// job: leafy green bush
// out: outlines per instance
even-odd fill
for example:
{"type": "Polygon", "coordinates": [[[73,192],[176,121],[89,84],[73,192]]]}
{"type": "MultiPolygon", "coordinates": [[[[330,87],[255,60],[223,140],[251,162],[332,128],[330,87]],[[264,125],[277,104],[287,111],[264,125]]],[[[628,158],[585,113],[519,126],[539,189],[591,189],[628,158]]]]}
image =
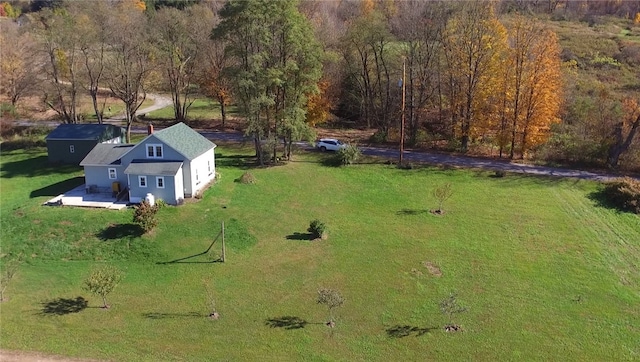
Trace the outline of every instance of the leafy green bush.
{"type": "Polygon", "coordinates": [[[387,134],[381,130],[377,130],[371,137],[370,135],[370,142],[375,143],[383,143],[387,141],[387,134]]]}
{"type": "Polygon", "coordinates": [[[358,160],[361,156],[361,152],[357,146],[351,145],[347,145],[346,147],[339,150],[336,155],[341,165],[348,165],[352,164],[358,160]]]}
{"type": "Polygon", "coordinates": [[[640,215],[640,181],[629,177],[625,177],[606,183],[603,193],[607,200],[614,205],[614,206],[623,210],[633,212],[640,215]]]}
{"type": "Polygon", "coordinates": [[[311,221],[310,225],[307,231],[311,233],[314,238],[325,238],[326,236],[326,225],[318,219],[314,219],[316,220],[311,221]]]}
{"type": "Polygon", "coordinates": [[[157,226],[157,213],[161,206],[159,204],[155,204],[151,206],[148,201],[145,200],[137,206],[135,208],[133,219],[134,222],[139,224],[145,232],[149,232],[155,227],[157,226]]]}
{"type": "Polygon", "coordinates": [[[3,103],[0,103],[0,116],[1,116],[6,119],[7,118],[16,118],[18,115],[16,108],[16,107],[9,103],[3,103]]]}

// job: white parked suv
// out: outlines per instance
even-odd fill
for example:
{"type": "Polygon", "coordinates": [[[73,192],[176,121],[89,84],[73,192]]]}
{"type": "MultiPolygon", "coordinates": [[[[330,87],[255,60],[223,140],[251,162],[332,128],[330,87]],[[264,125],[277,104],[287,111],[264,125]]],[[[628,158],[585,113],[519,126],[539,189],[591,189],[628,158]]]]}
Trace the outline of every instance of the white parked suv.
{"type": "Polygon", "coordinates": [[[317,148],[322,151],[326,151],[328,150],[333,151],[337,151],[340,149],[346,148],[348,146],[347,145],[336,139],[325,138],[318,140],[316,143],[316,148],[317,148]]]}

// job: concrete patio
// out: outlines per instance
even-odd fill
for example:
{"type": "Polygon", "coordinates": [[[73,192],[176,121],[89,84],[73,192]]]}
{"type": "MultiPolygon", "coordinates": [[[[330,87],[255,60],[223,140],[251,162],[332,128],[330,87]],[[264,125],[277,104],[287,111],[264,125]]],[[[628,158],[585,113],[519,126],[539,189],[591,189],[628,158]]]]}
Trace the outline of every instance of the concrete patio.
{"type": "Polygon", "coordinates": [[[80,207],[103,208],[115,210],[120,210],[127,207],[128,201],[126,200],[116,201],[116,198],[109,192],[103,192],[87,193],[86,189],[86,185],[83,184],[67,192],[45,202],[44,205],[53,206],[73,206],[80,207]]]}

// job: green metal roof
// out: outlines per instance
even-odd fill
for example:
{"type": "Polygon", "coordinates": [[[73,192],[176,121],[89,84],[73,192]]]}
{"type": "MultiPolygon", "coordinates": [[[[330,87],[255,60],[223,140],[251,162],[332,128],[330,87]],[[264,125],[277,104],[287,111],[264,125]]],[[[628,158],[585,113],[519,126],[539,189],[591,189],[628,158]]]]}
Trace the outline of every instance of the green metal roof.
{"type": "Polygon", "coordinates": [[[95,146],[80,163],[80,166],[116,165],[119,165],[121,157],[135,146],[134,144],[102,144],[102,143],[95,146]]]}
{"type": "Polygon", "coordinates": [[[216,147],[216,145],[184,123],[179,123],[169,127],[155,132],[150,136],[154,136],[165,144],[169,146],[184,156],[189,160],[192,160],[209,150],[216,147]]]}
{"type": "Polygon", "coordinates": [[[176,175],[178,171],[183,164],[182,162],[141,162],[139,163],[131,163],[124,171],[125,174],[143,175],[164,176],[172,176],[176,175]]]}
{"type": "Polygon", "coordinates": [[[110,124],[61,124],[46,137],[46,140],[95,140],[102,141],[120,137],[124,134],[123,133],[121,128],[110,124]]]}

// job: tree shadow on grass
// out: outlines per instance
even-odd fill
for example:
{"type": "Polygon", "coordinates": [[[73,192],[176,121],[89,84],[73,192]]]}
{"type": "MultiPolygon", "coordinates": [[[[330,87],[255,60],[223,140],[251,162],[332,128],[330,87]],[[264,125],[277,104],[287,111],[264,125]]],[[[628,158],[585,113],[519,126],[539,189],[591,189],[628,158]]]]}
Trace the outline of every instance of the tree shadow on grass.
{"type": "Polygon", "coordinates": [[[204,314],[196,312],[180,313],[169,313],[151,312],[143,313],[142,316],[149,319],[159,320],[160,319],[164,319],[187,318],[191,318],[195,317],[200,318],[204,318],[205,316],[204,314]]]}
{"type": "Polygon", "coordinates": [[[272,328],[282,328],[286,330],[300,329],[305,327],[309,323],[305,320],[295,316],[281,316],[283,317],[278,317],[267,319],[264,324],[272,328]]]}
{"type": "Polygon", "coordinates": [[[342,164],[342,160],[336,154],[333,154],[326,156],[322,159],[320,163],[322,166],[336,168],[343,166],[342,164]]]}
{"type": "Polygon", "coordinates": [[[63,315],[80,312],[88,307],[88,301],[82,297],[79,296],[74,299],[70,298],[58,298],[47,302],[43,302],[41,312],[42,315],[63,315]]]}
{"type": "Polygon", "coordinates": [[[2,172],[2,178],[25,177],[36,177],[54,174],[66,174],[79,172],[83,169],[77,165],[61,165],[48,163],[48,157],[45,155],[35,157],[16,161],[3,163],[0,169],[2,172]]]}
{"type": "Polygon", "coordinates": [[[287,240],[294,240],[311,241],[315,239],[314,235],[310,233],[304,233],[294,232],[293,234],[285,236],[287,240]]]}
{"type": "Polygon", "coordinates": [[[112,224],[103,230],[96,234],[99,239],[104,241],[120,239],[127,237],[141,237],[144,233],[144,231],[140,225],[136,224],[128,223],[130,224],[112,224]]]}
{"type": "Polygon", "coordinates": [[[33,198],[43,196],[57,196],[75,188],[81,185],[85,182],[84,176],[79,176],[62,181],[56,183],[36,190],[33,190],[30,194],[30,198],[33,198]]]}
{"type": "Polygon", "coordinates": [[[167,264],[183,263],[190,264],[205,264],[223,262],[223,259],[220,257],[216,259],[204,260],[190,260],[198,257],[205,256],[212,257],[212,254],[210,254],[210,251],[217,240],[216,237],[211,243],[207,249],[200,253],[180,258],[165,262],[157,262],[156,264],[164,265],[167,264]]]}
{"type": "Polygon", "coordinates": [[[418,337],[431,332],[433,330],[439,329],[439,327],[425,327],[423,328],[415,326],[405,325],[396,325],[386,329],[386,332],[389,338],[401,338],[409,336],[414,335],[418,337]]]}
{"type": "Polygon", "coordinates": [[[403,210],[400,210],[395,214],[400,215],[413,215],[424,214],[429,213],[429,210],[408,209],[401,209],[403,210]]]}
{"type": "Polygon", "coordinates": [[[595,206],[617,211],[619,213],[634,213],[634,211],[620,206],[611,201],[605,189],[602,188],[587,195],[587,196],[593,203],[594,201],[595,206]]]}
{"type": "Polygon", "coordinates": [[[234,167],[242,169],[247,169],[256,168],[257,166],[256,160],[255,156],[239,155],[232,155],[216,154],[216,166],[230,167],[234,167]]]}

